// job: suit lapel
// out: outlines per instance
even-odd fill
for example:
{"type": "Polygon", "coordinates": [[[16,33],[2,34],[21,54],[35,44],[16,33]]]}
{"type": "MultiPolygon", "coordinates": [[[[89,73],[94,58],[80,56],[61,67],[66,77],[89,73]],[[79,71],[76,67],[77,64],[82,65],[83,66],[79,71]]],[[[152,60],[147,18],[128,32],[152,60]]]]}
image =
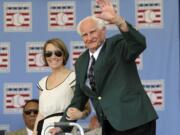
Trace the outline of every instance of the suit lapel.
{"type": "Polygon", "coordinates": [[[96,65],[95,69],[97,69],[102,70],[98,67],[102,67],[102,64],[103,66],[106,61],[107,53],[107,48],[106,50],[107,46],[107,42],[106,39],[99,54],[98,58],[96,62],[96,63],[95,67],[96,65]]]}
{"type": "Polygon", "coordinates": [[[80,64],[83,64],[79,67],[82,69],[78,71],[80,71],[80,75],[81,79],[80,78],[80,83],[83,83],[84,84],[86,80],[87,76],[87,71],[88,67],[89,57],[88,50],[87,52],[86,50],[85,55],[86,56],[82,57],[82,60],[80,64]]]}
{"type": "Polygon", "coordinates": [[[89,93],[89,95],[95,96],[97,92],[98,96],[100,94],[101,86],[100,84],[102,83],[98,82],[102,80],[98,77],[102,74],[101,69],[102,67],[103,69],[103,65],[105,65],[106,60],[105,56],[106,56],[105,50],[106,46],[106,42],[105,42],[100,52],[96,62],[95,65],[94,69],[95,75],[95,80],[97,87],[98,88],[96,93],[94,92],[86,86],[85,82],[87,78],[87,73],[89,61],[90,58],[88,50],[84,53],[84,55],[81,60],[81,64],[82,64],[80,67],[81,70],[79,70],[80,72],[80,78],[81,76],[80,83],[81,85],[86,92],[85,93],[88,91],[89,93]]]}
{"type": "Polygon", "coordinates": [[[105,44],[104,44],[100,52],[96,62],[95,65],[95,73],[97,70],[101,70],[98,68],[102,66],[100,65],[103,65],[105,61],[105,44]]]}
{"type": "Polygon", "coordinates": [[[101,68],[105,68],[102,66],[105,65],[106,60],[105,55],[105,51],[106,45],[105,42],[100,52],[94,67],[95,77],[95,81],[98,89],[97,93],[100,94],[101,87],[100,84],[102,84],[98,82],[102,80],[98,77],[101,76],[102,72],[101,73],[101,68]]]}

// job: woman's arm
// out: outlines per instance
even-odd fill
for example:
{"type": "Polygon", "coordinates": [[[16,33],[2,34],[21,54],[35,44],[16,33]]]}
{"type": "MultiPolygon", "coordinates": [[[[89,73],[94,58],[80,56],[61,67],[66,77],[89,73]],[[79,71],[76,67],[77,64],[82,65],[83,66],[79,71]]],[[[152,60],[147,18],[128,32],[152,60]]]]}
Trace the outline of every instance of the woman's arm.
{"type": "Polygon", "coordinates": [[[91,114],[91,109],[90,102],[88,101],[85,106],[84,110],[82,112],[82,117],[80,118],[87,118],[85,117],[89,116],[90,112],[91,114]]]}
{"type": "Polygon", "coordinates": [[[37,135],[37,128],[38,122],[44,118],[45,117],[41,114],[39,112],[36,118],[36,119],[33,131],[33,135],[37,135]]]}

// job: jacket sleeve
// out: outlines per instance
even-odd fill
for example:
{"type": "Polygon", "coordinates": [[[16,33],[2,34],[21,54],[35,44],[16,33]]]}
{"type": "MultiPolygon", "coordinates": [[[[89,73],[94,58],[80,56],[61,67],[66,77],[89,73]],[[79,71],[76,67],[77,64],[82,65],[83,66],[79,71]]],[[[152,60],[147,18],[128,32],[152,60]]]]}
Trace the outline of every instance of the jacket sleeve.
{"type": "Polygon", "coordinates": [[[120,53],[124,59],[124,60],[129,61],[134,61],[143,51],[146,47],[146,40],[144,36],[138,31],[134,28],[133,29],[132,25],[127,22],[128,27],[129,31],[127,32],[120,32],[122,33],[121,35],[119,34],[113,37],[111,41],[113,42],[112,45],[115,45],[117,50],[116,51],[118,50],[119,51],[119,55],[120,53]]]}
{"type": "MultiPolygon", "coordinates": [[[[79,79],[79,75],[78,71],[80,70],[77,71],[76,69],[78,68],[78,64],[77,63],[79,62],[76,62],[75,66],[76,74],[76,82],[74,95],[72,100],[70,104],[67,108],[61,120],[59,121],[62,122],[77,122],[75,121],[71,121],[66,119],[67,115],[67,113],[66,113],[69,107],[74,107],[82,111],[83,111],[86,103],[87,103],[88,99],[88,98],[82,91],[80,87],[79,79]]],[[[61,129],[64,131],[68,131],[72,130],[72,127],[66,126],[61,126],[61,129]]]]}

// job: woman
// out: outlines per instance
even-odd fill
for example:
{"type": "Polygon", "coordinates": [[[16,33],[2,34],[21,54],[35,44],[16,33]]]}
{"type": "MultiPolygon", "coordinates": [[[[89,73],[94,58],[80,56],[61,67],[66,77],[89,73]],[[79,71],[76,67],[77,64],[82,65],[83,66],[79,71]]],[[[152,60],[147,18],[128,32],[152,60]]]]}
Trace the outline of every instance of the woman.
{"type": "MultiPolygon", "coordinates": [[[[37,117],[33,134],[35,135],[38,134],[38,135],[43,134],[48,134],[48,130],[47,127],[52,126],[55,122],[59,122],[63,113],[67,107],[69,105],[74,94],[75,78],[75,73],[72,71],[66,68],[65,65],[68,59],[69,55],[69,54],[64,43],[64,42],[59,39],[49,39],[45,44],[43,50],[43,54],[44,60],[46,65],[50,67],[52,71],[50,75],[44,77],[39,81],[38,86],[40,90],[39,103],[39,112],[37,117]]],[[[82,112],[74,108],[75,109],[71,110],[76,112],[76,115],[72,116],[72,118],[76,120],[77,119],[85,117],[89,114],[90,110],[90,106],[86,106],[88,107],[82,112]]]]}

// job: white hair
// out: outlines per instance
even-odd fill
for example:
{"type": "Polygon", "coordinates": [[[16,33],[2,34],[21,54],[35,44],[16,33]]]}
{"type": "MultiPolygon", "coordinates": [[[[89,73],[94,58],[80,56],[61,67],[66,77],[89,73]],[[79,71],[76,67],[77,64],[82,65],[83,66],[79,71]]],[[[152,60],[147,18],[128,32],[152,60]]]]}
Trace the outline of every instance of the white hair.
{"type": "Polygon", "coordinates": [[[96,17],[97,16],[91,15],[93,16],[89,16],[83,19],[78,23],[77,28],[77,32],[81,37],[82,34],[80,30],[81,24],[85,21],[89,19],[91,19],[95,21],[97,25],[98,30],[99,29],[102,29],[106,27],[106,25],[105,21],[101,19],[96,17]]]}

